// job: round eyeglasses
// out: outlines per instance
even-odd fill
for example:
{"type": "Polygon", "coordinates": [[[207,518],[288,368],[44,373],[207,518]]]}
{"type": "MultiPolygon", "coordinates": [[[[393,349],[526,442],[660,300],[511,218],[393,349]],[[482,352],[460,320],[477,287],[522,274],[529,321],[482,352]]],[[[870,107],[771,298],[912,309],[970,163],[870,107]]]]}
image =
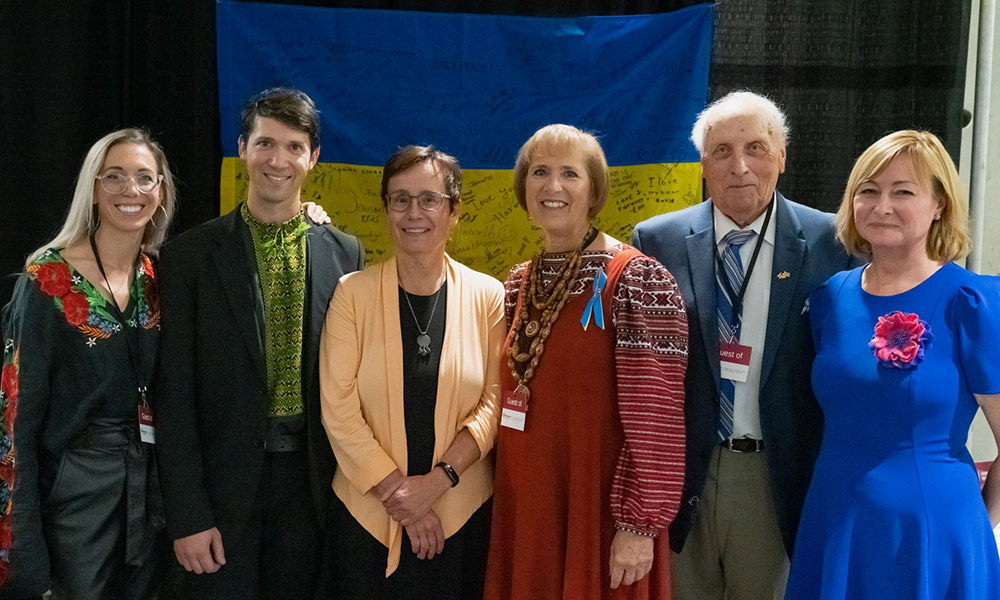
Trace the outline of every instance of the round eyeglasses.
{"type": "Polygon", "coordinates": [[[158,187],[163,178],[162,174],[141,173],[133,177],[127,176],[123,173],[117,172],[112,172],[96,176],[95,179],[99,180],[102,188],[107,192],[111,194],[122,194],[127,190],[130,182],[134,182],[138,191],[146,194],[154,192],[158,187]]]}
{"type": "Polygon", "coordinates": [[[438,210],[446,199],[450,199],[450,196],[430,191],[425,191],[415,195],[411,195],[403,191],[397,191],[385,196],[388,209],[398,212],[403,212],[407,210],[412,199],[416,199],[419,208],[426,211],[433,211],[438,210]]]}

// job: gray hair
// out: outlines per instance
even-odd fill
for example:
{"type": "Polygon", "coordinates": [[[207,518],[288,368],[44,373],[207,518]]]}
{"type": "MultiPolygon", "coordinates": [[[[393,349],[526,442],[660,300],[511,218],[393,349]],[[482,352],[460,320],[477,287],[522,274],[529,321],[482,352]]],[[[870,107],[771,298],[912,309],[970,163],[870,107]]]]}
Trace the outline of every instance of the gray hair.
{"type": "Polygon", "coordinates": [[[699,114],[692,129],[691,138],[700,155],[703,154],[705,137],[707,133],[715,123],[725,118],[740,114],[752,115],[758,117],[767,125],[769,130],[775,133],[782,146],[786,146],[789,135],[789,129],[785,115],[772,100],[764,96],[749,91],[741,90],[732,92],[713,102],[699,114]]]}
{"type": "Polygon", "coordinates": [[[158,173],[164,175],[159,190],[161,194],[161,203],[165,216],[160,223],[154,225],[152,218],[148,223],[143,234],[142,248],[145,253],[156,252],[163,241],[176,207],[176,192],[174,180],[162,148],[144,129],[127,128],[106,135],[93,144],[86,155],[77,178],[75,190],[65,222],[56,237],[28,255],[25,265],[25,269],[49,248],[64,248],[87,238],[98,226],[94,202],[94,192],[95,180],[100,171],[108,151],[115,145],[126,143],[140,145],[148,148],[156,160],[158,173]]]}

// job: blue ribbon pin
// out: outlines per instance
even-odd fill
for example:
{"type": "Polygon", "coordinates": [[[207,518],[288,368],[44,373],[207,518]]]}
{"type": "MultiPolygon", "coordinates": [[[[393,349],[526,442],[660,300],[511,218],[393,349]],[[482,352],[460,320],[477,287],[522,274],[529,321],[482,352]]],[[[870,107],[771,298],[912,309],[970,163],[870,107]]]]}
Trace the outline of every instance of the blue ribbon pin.
{"type": "Polygon", "coordinates": [[[607,282],[607,276],[601,267],[593,280],[593,291],[592,296],[584,310],[581,322],[584,330],[587,330],[590,320],[591,314],[593,314],[594,322],[599,328],[604,329],[603,310],[601,300],[601,294],[607,282]]]}

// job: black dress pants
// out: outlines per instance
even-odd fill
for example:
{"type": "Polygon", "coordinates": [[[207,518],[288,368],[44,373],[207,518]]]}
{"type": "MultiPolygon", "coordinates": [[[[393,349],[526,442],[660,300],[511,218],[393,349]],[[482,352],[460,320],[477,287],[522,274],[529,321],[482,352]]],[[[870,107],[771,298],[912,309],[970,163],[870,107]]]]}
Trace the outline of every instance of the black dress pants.
{"type": "Polygon", "coordinates": [[[222,533],[226,563],[214,574],[186,574],[185,595],[190,600],[313,600],[322,552],[321,535],[311,494],[306,453],[305,449],[288,452],[274,452],[265,454],[263,471],[253,510],[242,531],[222,533]]]}

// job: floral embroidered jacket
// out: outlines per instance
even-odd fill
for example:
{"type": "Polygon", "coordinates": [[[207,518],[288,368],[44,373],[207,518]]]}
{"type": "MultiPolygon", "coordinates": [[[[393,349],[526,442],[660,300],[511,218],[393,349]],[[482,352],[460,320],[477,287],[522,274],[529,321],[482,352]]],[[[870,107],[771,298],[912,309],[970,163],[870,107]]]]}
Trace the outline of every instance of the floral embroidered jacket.
{"type": "Polygon", "coordinates": [[[50,249],[29,266],[16,284],[12,300],[3,310],[4,353],[0,391],[0,458],[0,590],[9,596],[40,595],[49,587],[49,561],[43,533],[43,513],[65,446],[94,419],[137,419],[138,387],[146,385],[155,365],[160,313],[155,277],[150,259],[142,254],[130,291],[130,300],[120,322],[115,309],[97,291],[93,284],[75,271],[56,249],[50,249]],[[136,352],[130,356],[128,334],[134,335],[136,352]]]}

